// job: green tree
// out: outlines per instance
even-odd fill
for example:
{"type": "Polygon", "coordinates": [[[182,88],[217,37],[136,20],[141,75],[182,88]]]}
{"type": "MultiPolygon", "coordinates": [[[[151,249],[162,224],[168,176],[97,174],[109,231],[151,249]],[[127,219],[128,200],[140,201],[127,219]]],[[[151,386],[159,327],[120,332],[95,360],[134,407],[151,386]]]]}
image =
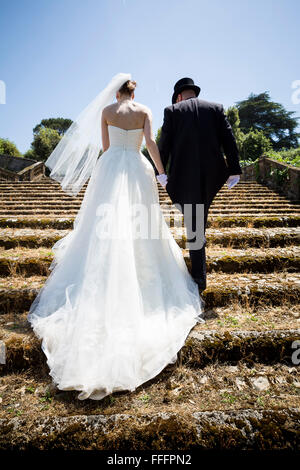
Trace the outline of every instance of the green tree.
{"type": "Polygon", "coordinates": [[[242,154],[243,148],[243,143],[245,138],[245,134],[241,131],[240,126],[240,121],[238,108],[234,106],[227,108],[226,114],[229,122],[231,126],[237,143],[238,149],[240,154],[242,154]]]}
{"type": "Polygon", "coordinates": [[[60,135],[58,131],[47,127],[42,127],[39,131],[35,133],[33,142],[32,142],[30,151],[32,149],[31,155],[38,160],[45,161],[49,156],[52,152],[62,137],[60,135]]]}
{"type": "Polygon", "coordinates": [[[19,157],[23,157],[22,153],[18,150],[14,142],[7,140],[9,139],[0,138],[0,154],[2,154],[19,157]]]}
{"type": "Polygon", "coordinates": [[[24,158],[31,159],[35,159],[35,157],[34,150],[31,148],[24,153],[24,158]]]}
{"type": "Polygon", "coordinates": [[[295,111],[289,112],[280,104],[270,100],[269,92],[266,91],[259,94],[250,94],[247,99],[236,103],[239,113],[241,131],[245,134],[253,130],[262,131],[267,138],[271,141],[272,147],[276,150],[293,147],[294,148],[298,146],[298,139],[300,134],[296,132],[298,118],[293,116],[295,111]]]}
{"type": "Polygon", "coordinates": [[[41,128],[48,128],[56,130],[61,136],[65,133],[72,123],[73,122],[71,119],[59,118],[50,118],[48,119],[44,119],[33,129],[33,133],[35,134],[39,132],[41,128]]]}
{"type": "Polygon", "coordinates": [[[262,131],[254,130],[244,135],[240,156],[242,160],[250,160],[254,161],[266,152],[272,149],[272,145],[270,140],[266,137],[262,131]]]}

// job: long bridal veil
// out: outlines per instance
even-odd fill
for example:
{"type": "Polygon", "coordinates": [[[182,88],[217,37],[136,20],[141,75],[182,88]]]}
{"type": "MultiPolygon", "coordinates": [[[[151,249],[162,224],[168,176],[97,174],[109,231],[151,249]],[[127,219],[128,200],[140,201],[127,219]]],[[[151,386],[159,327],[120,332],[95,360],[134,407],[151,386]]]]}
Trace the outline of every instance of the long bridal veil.
{"type": "Polygon", "coordinates": [[[108,84],[82,111],[77,117],[48,158],[44,164],[51,169],[50,177],[60,182],[62,188],[67,194],[76,196],[86,181],[90,177],[100,152],[101,146],[101,116],[103,108],[112,102],[115,95],[118,90],[126,81],[131,79],[131,74],[125,73],[117,73],[108,84]]]}

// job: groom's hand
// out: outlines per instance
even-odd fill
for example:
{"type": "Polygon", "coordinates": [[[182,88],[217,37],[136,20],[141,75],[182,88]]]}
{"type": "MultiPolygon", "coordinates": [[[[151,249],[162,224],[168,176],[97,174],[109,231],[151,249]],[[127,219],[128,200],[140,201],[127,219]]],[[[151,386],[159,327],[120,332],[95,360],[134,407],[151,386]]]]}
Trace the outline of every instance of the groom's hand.
{"type": "Polygon", "coordinates": [[[240,179],[240,175],[230,175],[226,182],[229,189],[230,189],[238,183],[240,179]]]}
{"type": "Polygon", "coordinates": [[[168,178],[166,174],[164,173],[157,175],[156,177],[158,181],[161,185],[164,189],[168,181],[168,178]]]}

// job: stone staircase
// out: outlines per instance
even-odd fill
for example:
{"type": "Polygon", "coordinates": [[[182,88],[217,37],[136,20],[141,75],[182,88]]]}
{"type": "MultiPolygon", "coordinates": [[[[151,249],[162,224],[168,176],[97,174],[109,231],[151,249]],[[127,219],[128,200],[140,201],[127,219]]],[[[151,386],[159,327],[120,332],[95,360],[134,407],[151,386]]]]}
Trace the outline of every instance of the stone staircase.
{"type": "MultiPolygon", "coordinates": [[[[0,182],[0,339],[6,344],[6,363],[0,366],[0,449],[112,449],[116,450],[271,449],[300,449],[300,378],[299,374],[300,324],[299,300],[300,284],[299,268],[300,260],[300,205],[255,182],[241,182],[232,189],[222,188],[210,209],[207,232],[207,288],[202,295],[206,302],[206,322],[194,327],[180,353],[176,364],[167,366],[159,375],[131,392],[115,393],[100,401],[76,399],[77,392],[61,392],[52,386],[43,352],[26,319],[28,309],[49,274],[49,266],[53,258],[51,246],[72,228],[74,218],[80,206],[86,185],[76,198],[66,195],[57,183],[45,176],[41,180],[29,182],[0,182]]],[[[165,190],[159,187],[161,207],[189,267],[182,216],[171,203],[165,190]]]]}

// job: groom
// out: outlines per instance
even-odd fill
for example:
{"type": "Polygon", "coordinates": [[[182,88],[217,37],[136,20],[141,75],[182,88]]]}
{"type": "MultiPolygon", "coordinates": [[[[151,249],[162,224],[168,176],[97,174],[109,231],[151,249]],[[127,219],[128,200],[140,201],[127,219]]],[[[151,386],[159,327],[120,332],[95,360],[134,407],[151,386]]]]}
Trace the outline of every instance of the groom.
{"type": "MultiPolygon", "coordinates": [[[[164,108],[164,120],[158,145],[163,165],[168,175],[158,175],[157,179],[166,189],[173,203],[183,214],[185,210],[185,204],[189,204],[193,212],[187,223],[184,216],[188,242],[193,242],[199,221],[197,206],[201,205],[203,233],[205,232],[209,207],[217,193],[226,181],[230,189],[238,182],[242,172],[239,162],[237,145],[230,125],[224,111],[223,105],[198,99],[200,89],[191,78],[182,78],[175,84],[172,99],[172,105],[164,108]]],[[[201,293],[206,287],[206,264],[205,249],[206,241],[205,236],[200,248],[194,250],[191,243],[189,250],[191,262],[191,275],[197,283],[201,293]]]]}

